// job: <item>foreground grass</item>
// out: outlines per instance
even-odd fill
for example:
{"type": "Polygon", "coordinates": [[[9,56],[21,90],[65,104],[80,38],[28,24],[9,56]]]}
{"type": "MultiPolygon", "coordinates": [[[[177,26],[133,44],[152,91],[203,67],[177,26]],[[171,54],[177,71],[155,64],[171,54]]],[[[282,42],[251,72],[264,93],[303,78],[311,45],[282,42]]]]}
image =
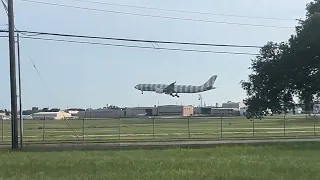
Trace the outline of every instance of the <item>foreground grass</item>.
{"type": "Polygon", "coordinates": [[[11,180],[17,179],[22,180],[49,180],[53,179],[66,180],[87,180],[118,179],[122,180],[127,179],[143,179],[148,180],[153,179],[162,179],[166,180],[173,179],[181,180],[210,179],[235,179],[239,180],[258,179],[273,180],[320,179],[320,158],[319,153],[320,143],[299,143],[290,143],[283,145],[273,145],[262,147],[245,146],[227,147],[219,147],[211,149],[180,149],[158,150],[104,151],[70,152],[8,152],[2,151],[0,154],[0,179],[11,180]]]}

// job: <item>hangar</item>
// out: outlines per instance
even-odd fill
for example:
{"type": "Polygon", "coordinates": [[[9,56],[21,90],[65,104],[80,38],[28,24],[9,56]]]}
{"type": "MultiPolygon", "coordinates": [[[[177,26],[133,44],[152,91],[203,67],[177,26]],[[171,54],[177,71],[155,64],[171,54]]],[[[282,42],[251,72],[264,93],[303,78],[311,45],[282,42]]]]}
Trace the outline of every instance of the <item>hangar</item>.
{"type": "Polygon", "coordinates": [[[143,115],[148,116],[153,116],[157,115],[157,108],[155,107],[134,107],[130,108],[125,108],[125,112],[124,116],[127,117],[134,117],[143,115]]]}
{"type": "Polygon", "coordinates": [[[115,118],[124,117],[124,111],[119,109],[102,109],[98,110],[94,110],[84,111],[79,111],[78,113],[78,117],[82,119],[83,118],[115,118]]]}
{"type": "Polygon", "coordinates": [[[189,116],[194,114],[194,111],[193,106],[174,105],[173,105],[166,105],[162,106],[158,106],[157,109],[157,115],[160,116],[189,116]]]}
{"type": "Polygon", "coordinates": [[[32,118],[36,120],[57,120],[66,118],[70,118],[71,116],[71,114],[63,111],[58,111],[60,112],[40,112],[32,114],[32,118]]]}
{"type": "Polygon", "coordinates": [[[223,117],[234,116],[238,116],[240,115],[240,111],[236,108],[231,108],[213,107],[198,107],[196,111],[198,115],[199,114],[207,116],[223,117]]]}

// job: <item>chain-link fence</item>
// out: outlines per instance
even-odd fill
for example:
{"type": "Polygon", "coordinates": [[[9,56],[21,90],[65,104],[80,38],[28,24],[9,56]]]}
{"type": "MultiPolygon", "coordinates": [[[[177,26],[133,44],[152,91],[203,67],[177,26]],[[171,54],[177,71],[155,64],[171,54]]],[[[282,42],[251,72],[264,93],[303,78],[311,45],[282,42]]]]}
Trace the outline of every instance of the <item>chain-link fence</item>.
{"type": "MultiPolygon", "coordinates": [[[[305,116],[287,116],[267,117],[260,120],[250,120],[243,117],[200,117],[170,118],[151,117],[145,118],[127,118],[105,119],[80,119],[58,120],[51,120],[44,118],[41,120],[24,120],[24,142],[70,142],[75,141],[98,142],[138,141],[172,140],[197,139],[238,139],[245,138],[249,139],[254,138],[295,137],[310,137],[318,135],[320,129],[319,122],[319,118],[315,116],[305,116]]],[[[4,143],[11,143],[11,123],[10,119],[0,119],[1,127],[1,141],[4,143]]]]}

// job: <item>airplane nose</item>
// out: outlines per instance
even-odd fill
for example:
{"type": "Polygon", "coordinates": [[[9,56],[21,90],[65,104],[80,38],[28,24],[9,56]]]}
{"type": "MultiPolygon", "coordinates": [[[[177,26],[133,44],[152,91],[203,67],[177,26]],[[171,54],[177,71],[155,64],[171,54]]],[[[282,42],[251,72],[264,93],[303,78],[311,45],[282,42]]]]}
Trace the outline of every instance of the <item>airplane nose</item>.
{"type": "Polygon", "coordinates": [[[138,85],[137,85],[133,88],[138,89],[138,85]]]}

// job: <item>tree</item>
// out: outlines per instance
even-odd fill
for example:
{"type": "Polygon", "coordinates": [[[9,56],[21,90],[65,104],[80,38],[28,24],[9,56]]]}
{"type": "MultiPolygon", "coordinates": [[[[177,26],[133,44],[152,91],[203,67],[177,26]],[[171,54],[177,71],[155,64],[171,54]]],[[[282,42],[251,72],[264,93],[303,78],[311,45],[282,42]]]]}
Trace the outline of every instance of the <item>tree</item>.
{"type": "Polygon", "coordinates": [[[314,2],[308,3],[306,9],[307,11],[305,20],[300,20],[295,33],[288,41],[279,43],[269,42],[260,49],[260,54],[253,59],[251,64],[252,74],[249,75],[248,81],[242,81],[241,86],[246,92],[248,97],[243,102],[248,106],[247,117],[251,118],[255,117],[260,118],[270,110],[274,114],[285,113],[295,108],[294,97],[298,97],[308,111],[312,109],[314,100],[320,97],[320,22],[320,0],[314,0],[314,2]]]}

